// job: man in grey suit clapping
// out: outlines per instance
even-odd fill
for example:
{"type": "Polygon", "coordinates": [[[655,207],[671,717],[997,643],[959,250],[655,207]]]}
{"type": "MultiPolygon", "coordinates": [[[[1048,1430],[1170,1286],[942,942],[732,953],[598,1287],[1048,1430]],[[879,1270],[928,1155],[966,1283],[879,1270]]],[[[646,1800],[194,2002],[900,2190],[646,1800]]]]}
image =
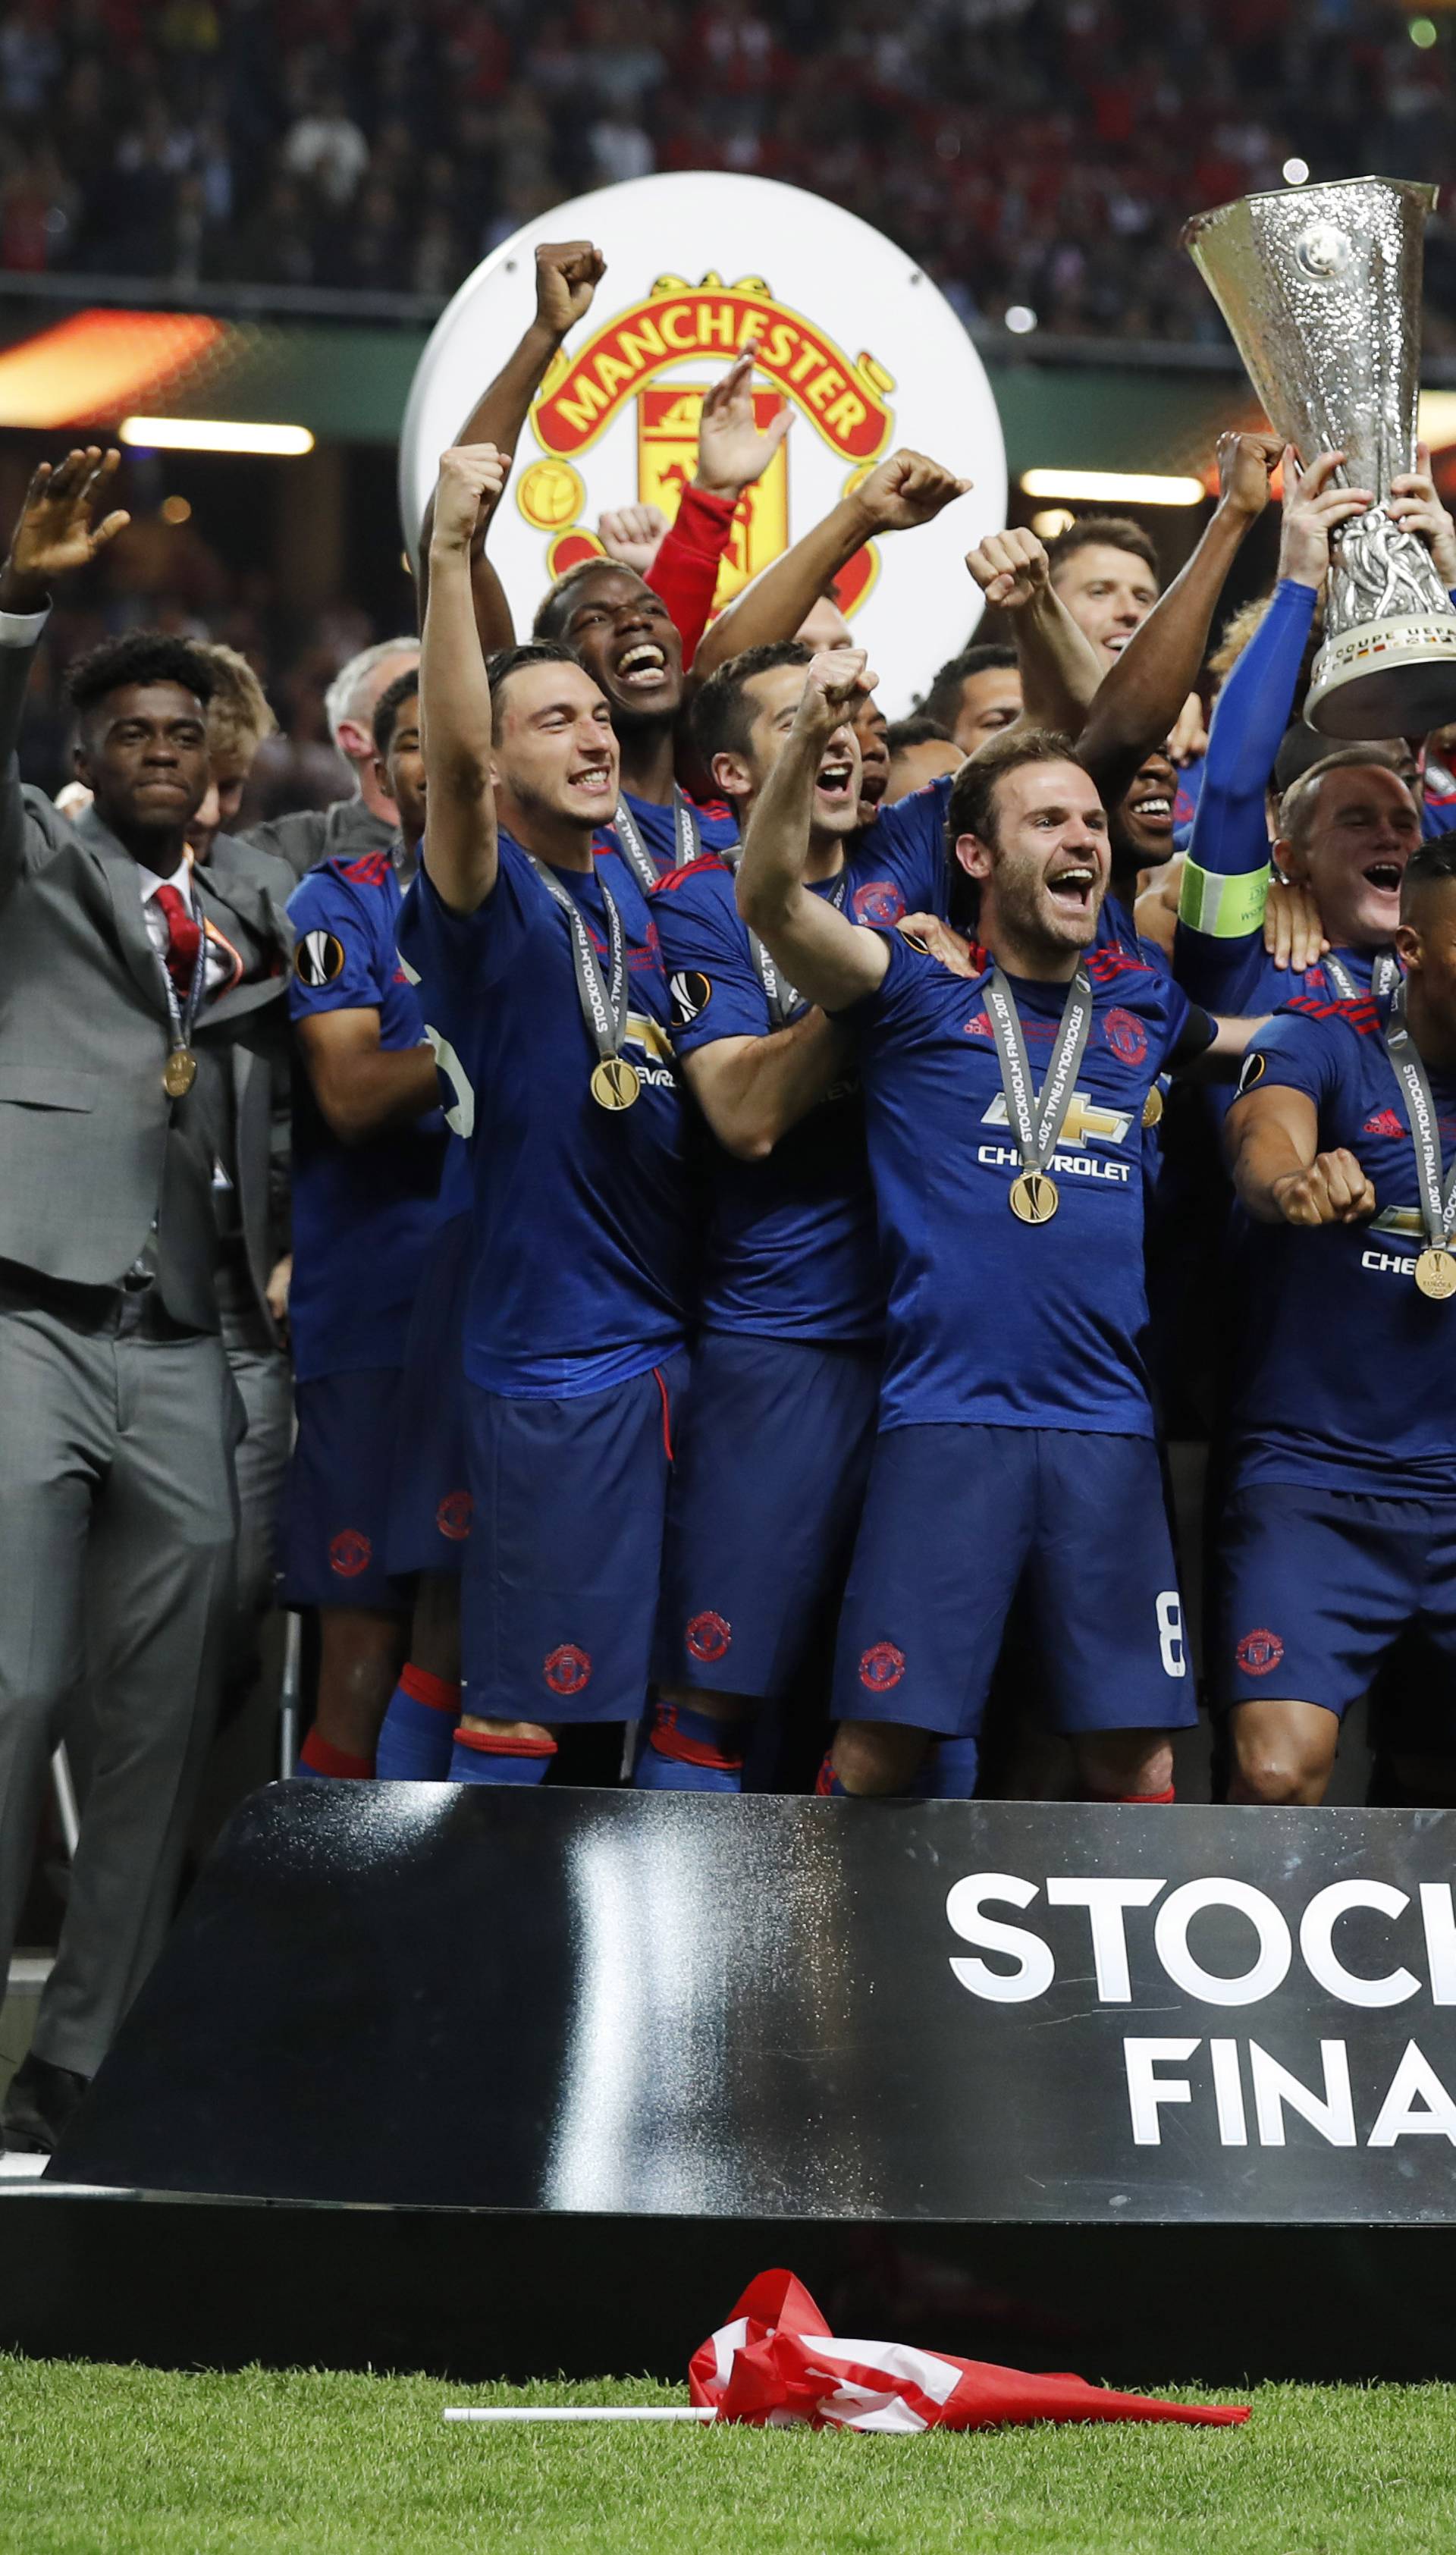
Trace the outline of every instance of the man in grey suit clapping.
{"type": "Polygon", "coordinates": [[[2,2124],[6,2145],[49,2150],[83,2092],[165,1932],[217,1690],[236,1521],[232,1459],[242,1417],[218,1337],[214,1190],[239,1043],[267,1055],[284,1033],[289,924],[268,883],[191,866],[184,837],[209,782],[204,719],[212,669],[184,641],[133,632],[76,663],[69,676],[91,805],[72,825],[19,781],[14,752],[30,666],[57,580],[88,562],[128,518],[103,512],[119,456],[89,448],[35,474],[0,576],[0,1981],[9,1957],[52,1748],[69,1695],[86,1693],[88,1776],[64,1927],[28,2059],[12,2085],[2,2124]]]}

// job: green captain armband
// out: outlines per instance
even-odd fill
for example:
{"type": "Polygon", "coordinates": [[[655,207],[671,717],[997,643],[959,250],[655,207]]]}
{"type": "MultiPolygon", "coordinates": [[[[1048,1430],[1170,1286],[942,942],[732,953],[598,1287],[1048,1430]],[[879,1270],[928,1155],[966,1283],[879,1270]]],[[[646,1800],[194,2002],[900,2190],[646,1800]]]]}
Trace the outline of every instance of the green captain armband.
{"type": "Polygon", "coordinates": [[[1244,938],[1261,929],[1273,871],[1268,863],[1257,870],[1232,876],[1206,871],[1189,858],[1185,862],[1180,888],[1178,919],[1191,929],[1216,938],[1244,938]]]}

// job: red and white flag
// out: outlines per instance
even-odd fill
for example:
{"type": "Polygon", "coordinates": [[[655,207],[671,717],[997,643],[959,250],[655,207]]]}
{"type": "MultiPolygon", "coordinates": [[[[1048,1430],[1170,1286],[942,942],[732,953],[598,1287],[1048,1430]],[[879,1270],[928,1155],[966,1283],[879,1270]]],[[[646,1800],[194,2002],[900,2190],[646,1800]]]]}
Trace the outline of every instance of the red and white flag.
{"type": "Polygon", "coordinates": [[[907,2433],[935,2427],[979,2429],[1036,2421],[1072,2422],[1122,2420],[1226,2425],[1247,2421],[1250,2407],[1183,2405],[1098,2387],[1070,2374],[1039,2375],[903,2345],[833,2337],[812,2299],[790,2273],[776,2269],[761,2274],[742,2295],[730,2320],[695,2351],[688,2368],[692,2404],[713,2408],[719,2420],[907,2433]]]}

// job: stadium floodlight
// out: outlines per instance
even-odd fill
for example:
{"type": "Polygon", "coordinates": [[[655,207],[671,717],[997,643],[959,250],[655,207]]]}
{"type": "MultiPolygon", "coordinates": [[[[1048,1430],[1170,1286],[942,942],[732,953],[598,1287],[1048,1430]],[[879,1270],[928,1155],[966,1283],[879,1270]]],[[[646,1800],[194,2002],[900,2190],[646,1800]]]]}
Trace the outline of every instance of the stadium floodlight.
{"type": "Polygon", "coordinates": [[[1189,506],[1201,502],[1207,493],[1202,479],[1191,475],[1164,475],[1037,467],[1022,473],[1021,486],[1025,494],[1032,498],[1132,505],[1189,506]]]}
{"type": "Polygon", "coordinates": [[[147,448],[289,457],[304,455],[314,448],[314,434],[305,426],[247,421],[232,421],[176,417],[128,416],[122,421],[118,430],[121,443],[147,448]]]}
{"type": "Polygon", "coordinates": [[[1300,157],[1292,156],[1283,163],[1281,174],[1286,183],[1293,187],[1307,183],[1310,174],[1309,164],[1300,157]]]}

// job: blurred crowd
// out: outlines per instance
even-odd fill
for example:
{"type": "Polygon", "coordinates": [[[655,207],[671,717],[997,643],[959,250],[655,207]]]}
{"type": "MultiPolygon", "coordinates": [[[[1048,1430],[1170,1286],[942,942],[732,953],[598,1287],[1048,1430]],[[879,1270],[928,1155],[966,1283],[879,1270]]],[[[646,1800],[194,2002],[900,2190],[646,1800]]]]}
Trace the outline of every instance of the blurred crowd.
{"type": "MultiPolygon", "coordinates": [[[[728,169],[814,187],[882,229],[922,262],[969,321],[1126,338],[1218,339],[1222,323],[1176,243],[1187,212],[1264,185],[1299,160],[1316,180],[1381,171],[1443,182],[1452,162],[1449,35],[1392,0],[907,0],[895,13],[855,0],[826,15],[809,0],[557,0],[557,5],[421,0],[407,10],[363,0],[19,0],[0,17],[0,267],[446,296],[489,249],[535,215],[585,189],[662,170],[728,169]]],[[[1429,247],[1430,348],[1456,350],[1456,236],[1438,220],[1429,247]]]]}

